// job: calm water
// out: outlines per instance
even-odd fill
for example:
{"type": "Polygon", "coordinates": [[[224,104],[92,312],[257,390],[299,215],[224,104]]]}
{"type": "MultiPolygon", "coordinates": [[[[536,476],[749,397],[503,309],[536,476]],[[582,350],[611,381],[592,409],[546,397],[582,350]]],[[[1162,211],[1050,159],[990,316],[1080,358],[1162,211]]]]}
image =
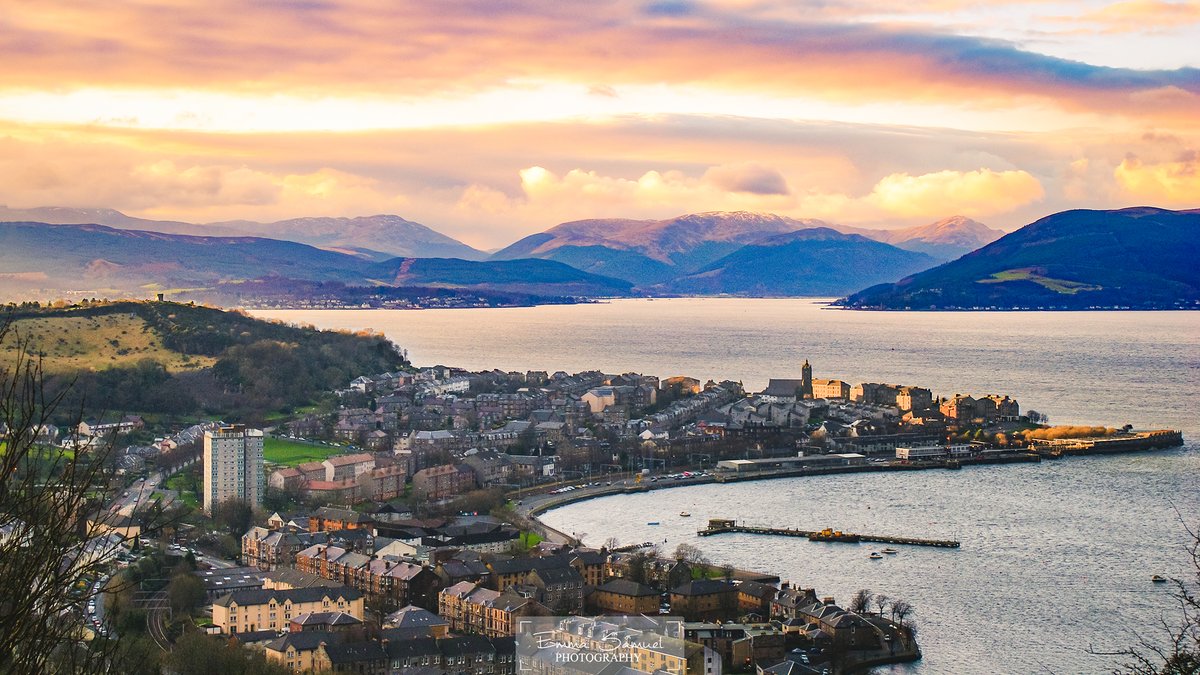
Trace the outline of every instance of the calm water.
{"type": "Polygon", "coordinates": [[[926,659],[897,673],[1089,673],[1110,670],[1112,659],[1088,656],[1087,646],[1110,650],[1128,644],[1170,607],[1165,588],[1150,585],[1150,574],[1184,574],[1184,533],[1175,510],[1200,523],[1200,405],[1200,313],[871,313],[828,310],[808,300],[683,299],[495,310],[381,311],[262,311],[255,314],[330,328],[376,329],[407,348],[416,365],[446,364],[472,368],[629,371],[743,381],[748,389],[761,388],[769,377],[798,377],[800,361],[810,359],[816,376],[930,386],[937,394],[1006,392],[1059,423],[1102,423],[1183,429],[1190,445],[1177,451],[938,472],[835,476],[659,491],[650,495],[612,497],[558,509],[544,516],[548,523],[597,544],[612,535],[625,542],[660,540],[668,551],[682,541],[698,545],[713,559],[773,572],[843,601],[861,587],[913,602],[926,659]],[[709,516],[806,527],[829,526],[872,533],[955,538],[964,542],[960,551],[908,548],[879,562],[867,560],[868,546],[841,546],[737,535],[700,539],[693,532],[709,516]]]}

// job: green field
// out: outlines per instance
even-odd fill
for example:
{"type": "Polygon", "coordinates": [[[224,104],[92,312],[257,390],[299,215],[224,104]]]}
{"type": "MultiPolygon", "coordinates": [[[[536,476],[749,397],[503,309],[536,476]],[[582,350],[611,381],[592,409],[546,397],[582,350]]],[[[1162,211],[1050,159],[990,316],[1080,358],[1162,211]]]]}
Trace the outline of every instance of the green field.
{"type": "Polygon", "coordinates": [[[1002,283],[1008,281],[1024,280],[1034,282],[1050,290],[1058,293],[1072,295],[1082,291],[1092,291],[1101,290],[1101,287],[1078,282],[1043,276],[1030,268],[1022,268],[993,273],[990,278],[978,280],[978,283],[1002,283]]]}
{"type": "Polygon", "coordinates": [[[337,446],[315,444],[268,436],[264,440],[264,460],[271,463],[288,466],[295,466],[305,462],[322,461],[332,455],[340,454],[344,448],[337,446]]]}

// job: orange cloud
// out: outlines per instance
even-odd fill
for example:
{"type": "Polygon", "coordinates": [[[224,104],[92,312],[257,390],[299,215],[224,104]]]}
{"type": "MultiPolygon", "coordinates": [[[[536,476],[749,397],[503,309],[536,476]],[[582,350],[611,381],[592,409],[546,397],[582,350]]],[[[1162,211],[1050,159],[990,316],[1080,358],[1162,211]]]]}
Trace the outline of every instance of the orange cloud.
{"type": "Polygon", "coordinates": [[[1098,24],[1110,32],[1128,32],[1171,28],[1176,29],[1194,24],[1200,23],[1200,2],[1168,2],[1164,0],[1124,0],[1083,15],[1079,19],[1086,23],[1098,24]]]}
{"type": "Polygon", "coordinates": [[[994,171],[987,168],[969,172],[943,171],[916,176],[900,173],[887,176],[877,183],[867,200],[887,212],[903,216],[918,216],[933,217],[940,213],[956,213],[978,217],[1001,214],[1042,199],[1046,192],[1035,177],[1022,170],[994,171]]]}
{"type": "Polygon", "coordinates": [[[619,92],[622,85],[691,85],[718,90],[856,102],[917,101],[965,106],[1013,104],[1014,99],[1033,98],[1079,112],[1117,112],[1136,118],[1178,122],[1192,119],[1200,103],[1200,77],[1195,70],[1147,70],[1101,67],[1024,50],[1008,42],[951,33],[946,27],[870,23],[871,9],[857,3],[840,19],[822,13],[769,19],[747,7],[620,0],[592,4],[582,13],[573,4],[518,0],[503,3],[334,0],[297,3],[226,0],[192,3],[152,0],[135,3],[95,3],[49,0],[8,6],[0,50],[7,67],[0,70],[0,87],[29,90],[95,88],[190,88],[238,93],[396,97],[463,94],[531,82],[570,82],[600,92],[619,92]],[[1134,100],[1139,94],[1163,90],[1180,92],[1165,105],[1146,107],[1134,100]]]}
{"type": "Polygon", "coordinates": [[[1134,156],[1125,159],[1115,168],[1113,176],[1126,195],[1152,205],[1192,208],[1200,207],[1200,154],[1193,150],[1185,152],[1174,161],[1147,163],[1134,156]]]}

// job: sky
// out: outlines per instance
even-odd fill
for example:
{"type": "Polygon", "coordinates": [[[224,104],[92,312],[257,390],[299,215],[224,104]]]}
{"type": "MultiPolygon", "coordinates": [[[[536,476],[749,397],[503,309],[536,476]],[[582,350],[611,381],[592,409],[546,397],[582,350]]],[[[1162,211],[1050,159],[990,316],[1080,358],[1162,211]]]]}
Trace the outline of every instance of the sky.
{"type": "Polygon", "coordinates": [[[481,248],[495,248],[569,220],[589,218],[665,218],[690,212],[748,210],[869,227],[905,227],[962,214],[1007,231],[1063,209],[1145,206],[1200,208],[1200,1],[1132,0],[914,0],[903,4],[860,0],[463,0],[421,3],[404,0],[121,0],[43,0],[5,3],[0,20],[0,203],[15,208],[43,206],[110,207],[139,217],[202,222],[394,213],[481,248]]]}

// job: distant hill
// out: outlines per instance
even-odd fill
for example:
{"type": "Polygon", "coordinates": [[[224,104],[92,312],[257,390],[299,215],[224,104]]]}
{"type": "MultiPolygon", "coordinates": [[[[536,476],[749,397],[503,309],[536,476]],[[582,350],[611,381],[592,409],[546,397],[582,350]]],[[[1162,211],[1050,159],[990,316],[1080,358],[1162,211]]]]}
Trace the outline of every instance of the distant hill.
{"type": "Polygon", "coordinates": [[[134,288],[146,284],[181,287],[273,275],[303,279],[352,280],[358,278],[367,262],[355,256],[328,251],[295,242],[249,237],[207,237],[121,229],[99,225],[60,225],[26,222],[0,223],[0,268],[9,279],[18,274],[41,275],[47,286],[77,288],[134,288]]]}
{"type": "Polygon", "coordinates": [[[240,233],[295,241],[317,246],[370,255],[375,251],[386,255],[374,257],[439,257],[481,260],[488,258],[487,254],[421,224],[393,215],[376,215],[365,217],[318,217],[300,218],[267,223],[247,221],[214,222],[212,226],[240,233]]]}
{"type": "Polygon", "coordinates": [[[497,252],[491,260],[508,260],[533,257],[560,261],[586,271],[623,279],[640,286],[659,284],[692,273],[748,244],[769,236],[828,224],[815,220],[798,220],[775,215],[744,212],[709,212],[681,216],[664,220],[597,219],[563,223],[545,232],[529,236],[497,252]]]}
{"type": "Polygon", "coordinates": [[[374,281],[393,286],[410,286],[464,288],[475,288],[526,293],[589,296],[614,296],[629,295],[632,286],[629,282],[584,272],[562,263],[548,260],[529,259],[479,262],[437,258],[397,258],[370,266],[366,274],[374,281]]]}
{"type": "Polygon", "coordinates": [[[932,266],[937,262],[926,254],[904,250],[857,235],[842,234],[830,228],[818,227],[773,236],[745,246],[691,274],[661,285],[663,291],[684,294],[711,294],[722,293],[755,296],[842,295],[852,289],[897,278],[932,266]]]}
{"type": "Polygon", "coordinates": [[[100,208],[42,207],[23,209],[14,209],[0,204],[0,222],[33,222],[63,225],[70,224],[95,224],[124,229],[144,230],[172,234],[188,234],[204,236],[232,235],[234,232],[192,223],[144,219],[130,216],[113,209],[100,208]]]}
{"type": "Polygon", "coordinates": [[[1045,217],[959,259],[893,283],[867,288],[838,302],[847,307],[891,309],[1032,308],[1080,309],[1095,308],[1200,308],[1200,214],[1200,210],[1171,211],[1147,206],[1110,211],[1072,210],[1045,217]]]}
{"type": "Polygon", "coordinates": [[[265,223],[243,220],[203,224],[141,219],[107,208],[87,209],[52,207],[17,209],[0,206],[0,222],[28,221],[55,224],[98,224],[116,228],[204,236],[251,236],[304,243],[319,247],[338,250],[379,260],[397,256],[432,257],[457,257],[470,260],[483,260],[486,254],[423,225],[394,215],[379,215],[364,217],[323,217],[301,218],[265,223]]]}
{"type": "Polygon", "coordinates": [[[1002,237],[1005,233],[963,216],[953,216],[927,225],[895,230],[866,230],[857,232],[868,237],[906,250],[924,253],[940,260],[952,260],[977,249],[1002,237]]]}
{"type": "Polygon", "coordinates": [[[56,225],[26,222],[0,223],[0,289],[19,297],[22,289],[54,289],[95,291],[98,295],[154,289],[202,289],[262,278],[339,282],[351,285],[402,285],[490,289],[551,296],[592,295],[614,296],[629,293],[629,283],[588,274],[553,261],[535,260],[500,263],[444,259],[399,258],[376,262],[353,254],[331,251],[300,243],[255,237],[206,237],[120,229],[99,225],[56,225]]]}

